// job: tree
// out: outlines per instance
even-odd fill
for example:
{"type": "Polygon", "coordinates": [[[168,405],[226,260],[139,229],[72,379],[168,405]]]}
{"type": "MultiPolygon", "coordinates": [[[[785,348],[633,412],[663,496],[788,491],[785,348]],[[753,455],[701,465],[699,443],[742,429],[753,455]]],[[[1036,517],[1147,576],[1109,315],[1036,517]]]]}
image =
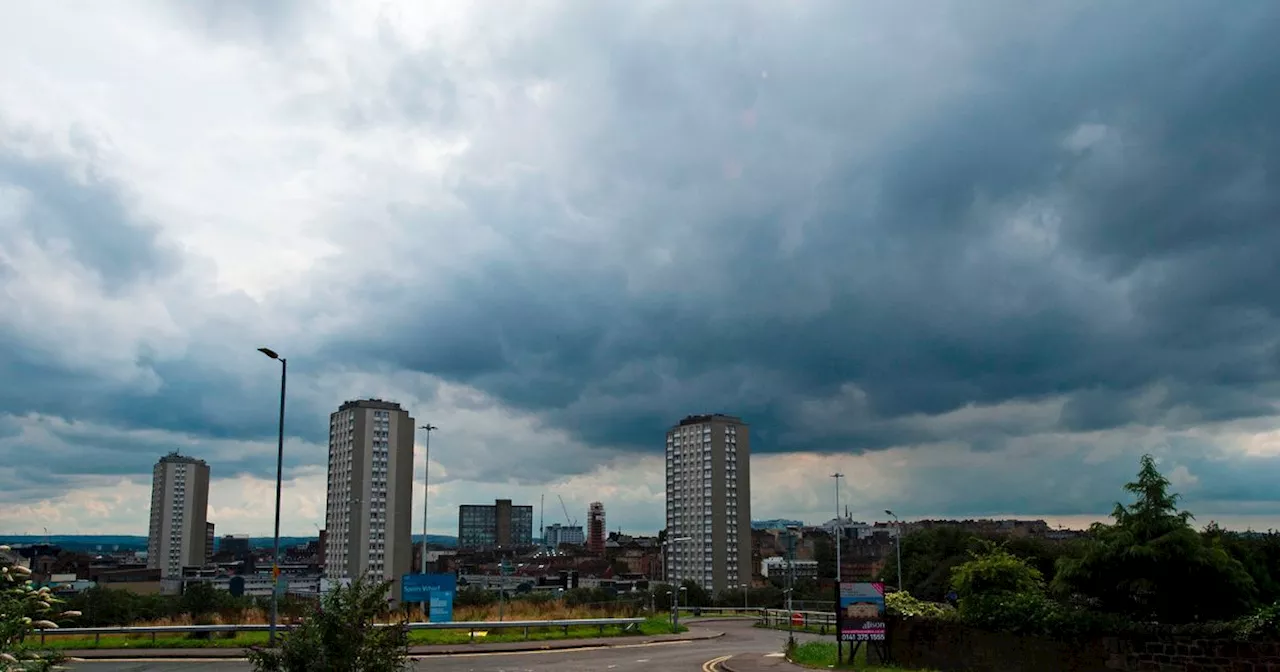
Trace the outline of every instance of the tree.
{"type": "Polygon", "coordinates": [[[54,629],[58,627],[54,619],[72,618],[79,616],[78,612],[60,610],[61,600],[54,598],[47,587],[36,588],[29,579],[30,571],[25,567],[16,564],[7,556],[11,548],[0,545],[0,670],[5,672],[21,670],[49,670],[65,658],[54,652],[36,650],[26,642],[27,636],[37,629],[54,629]]]}
{"type": "Polygon", "coordinates": [[[708,607],[712,605],[712,600],[707,591],[694,581],[686,579],[682,582],[681,587],[685,589],[685,593],[681,599],[681,607],[708,607]]]}
{"type": "Polygon", "coordinates": [[[1144,454],[1136,480],[1124,486],[1135,497],[1132,505],[1116,504],[1112,524],[1095,523],[1081,558],[1061,557],[1051,587],[1062,596],[1081,598],[1097,609],[1138,619],[1169,623],[1233,618],[1248,611],[1253,606],[1256,589],[1253,581],[1239,561],[1231,557],[1220,544],[1207,541],[1190,526],[1191,513],[1177,510],[1178,495],[1169,492],[1170,482],[1157,470],[1154,458],[1144,454]]]}
{"type": "Polygon", "coordinates": [[[818,578],[823,579],[834,579],[836,575],[836,561],[835,542],[832,537],[817,535],[814,540],[814,559],[818,564],[818,578]]]}
{"type": "Polygon", "coordinates": [[[1044,575],[1025,560],[1013,555],[1003,546],[986,541],[982,551],[973,553],[970,560],[952,569],[952,585],[961,600],[974,596],[1006,593],[1011,594],[1044,591],[1044,575]]]}
{"type": "Polygon", "coordinates": [[[324,597],[318,607],[297,627],[284,635],[282,646],[274,649],[256,648],[250,651],[249,658],[255,672],[347,672],[354,670],[365,672],[398,672],[408,668],[408,631],[403,621],[381,626],[376,622],[388,612],[386,599],[391,583],[361,579],[346,587],[339,587],[324,597]]]}

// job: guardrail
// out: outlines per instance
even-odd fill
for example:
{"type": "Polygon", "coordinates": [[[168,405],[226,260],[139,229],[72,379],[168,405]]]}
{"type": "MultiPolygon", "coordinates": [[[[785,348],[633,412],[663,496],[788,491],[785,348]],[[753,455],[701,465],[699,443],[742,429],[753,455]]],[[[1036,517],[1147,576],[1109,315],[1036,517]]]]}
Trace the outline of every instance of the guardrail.
{"type": "Polygon", "coordinates": [[[764,610],[759,607],[690,607],[682,605],[679,610],[683,614],[691,614],[696,612],[700,612],[704,615],[708,614],[715,615],[735,614],[736,615],[746,614],[759,617],[764,610]]]}
{"type": "MultiPolygon", "coordinates": [[[[567,636],[570,627],[597,627],[602,635],[606,627],[616,626],[625,631],[634,628],[647,619],[641,618],[599,618],[595,619],[573,619],[518,621],[496,621],[409,622],[403,625],[409,630],[467,630],[474,644],[476,632],[503,629],[523,629],[526,640],[532,628],[562,628],[567,636]]],[[[79,636],[94,636],[95,646],[99,645],[102,635],[150,635],[153,643],[158,635],[173,634],[264,632],[270,631],[270,626],[262,624],[229,624],[221,625],[129,626],[42,629],[38,630],[41,644],[45,643],[46,637],[79,636]]],[[[297,626],[291,623],[280,623],[276,629],[287,631],[297,626]]],[[[378,627],[392,627],[396,624],[378,624],[378,627]]]]}
{"type": "Polygon", "coordinates": [[[797,614],[801,616],[802,622],[798,627],[814,627],[819,628],[821,634],[826,634],[828,630],[834,631],[836,624],[836,614],[832,612],[794,611],[771,609],[763,611],[761,622],[768,627],[785,627],[791,624],[792,615],[797,614]]]}

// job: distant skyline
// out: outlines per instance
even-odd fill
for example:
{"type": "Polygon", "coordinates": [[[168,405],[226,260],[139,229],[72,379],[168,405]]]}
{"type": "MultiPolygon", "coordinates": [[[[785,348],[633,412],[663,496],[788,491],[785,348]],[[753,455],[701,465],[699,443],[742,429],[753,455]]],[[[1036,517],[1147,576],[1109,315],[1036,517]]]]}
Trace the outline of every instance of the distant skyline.
{"type": "MultiPolygon", "coordinates": [[[[650,533],[664,525],[663,432],[688,413],[731,412],[752,425],[752,516],[823,520],[835,515],[831,473],[846,473],[841,500],[861,520],[889,508],[905,518],[1025,517],[1072,524],[1105,518],[1146,451],[1153,453],[1198,522],[1280,529],[1280,298],[1280,123],[1278,2],[1208,3],[853,2],[607,3],[226,2],[4,4],[0,27],[0,331],[0,529],[146,533],[151,464],[173,449],[210,463],[209,519],[221,534],[271,531],[279,367],[255,351],[268,346],[289,359],[282,532],[307,535],[324,524],[327,414],[348,398],[388,398],[433,426],[429,530],[454,535],[458,505],[507,499],[537,507],[545,493],[545,522],[564,522],[559,495],[582,524],[591,500],[605,503],[609,529],[650,533]]],[[[420,532],[424,437],[417,437],[412,530],[420,532]]]]}

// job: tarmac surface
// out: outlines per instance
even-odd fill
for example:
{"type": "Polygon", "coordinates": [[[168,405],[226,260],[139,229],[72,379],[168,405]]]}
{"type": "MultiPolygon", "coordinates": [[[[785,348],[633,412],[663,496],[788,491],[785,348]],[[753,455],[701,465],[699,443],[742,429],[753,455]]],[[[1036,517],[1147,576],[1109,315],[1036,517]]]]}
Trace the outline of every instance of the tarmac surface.
{"type": "MultiPolygon", "coordinates": [[[[690,629],[683,640],[651,641],[659,638],[611,638],[558,643],[546,642],[533,644],[566,646],[575,645],[580,648],[515,651],[493,650],[497,645],[480,645],[453,648],[465,651],[421,656],[413,669],[446,672],[642,672],[669,670],[676,672],[723,672],[729,669],[741,672],[757,669],[753,663],[768,663],[768,669],[780,670],[793,668],[775,657],[764,658],[762,654],[779,653],[785,645],[788,632],[751,627],[753,621],[743,619],[727,620],[702,619],[686,621],[690,629]],[[729,658],[738,654],[761,654],[741,657],[736,665],[729,658]]],[[[76,672],[250,672],[251,668],[246,661],[223,658],[163,658],[161,651],[138,650],[120,653],[138,658],[79,662],[69,665],[76,672]]],[[[819,636],[796,633],[797,640],[821,639],[819,636]]],[[[203,652],[186,651],[185,656],[199,655],[203,652]]]]}

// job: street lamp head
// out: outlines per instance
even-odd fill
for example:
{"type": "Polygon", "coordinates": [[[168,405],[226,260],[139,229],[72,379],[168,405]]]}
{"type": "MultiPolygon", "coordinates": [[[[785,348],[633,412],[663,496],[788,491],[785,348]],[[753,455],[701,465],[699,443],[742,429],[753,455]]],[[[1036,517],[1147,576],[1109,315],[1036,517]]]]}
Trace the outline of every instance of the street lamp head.
{"type": "Polygon", "coordinates": [[[886,509],[885,513],[891,517],[895,517],[896,519],[896,515],[890,510],[886,509]]]}
{"type": "Polygon", "coordinates": [[[269,348],[261,347],[257,350],[272,359],[280,359],[280,356],[276,352],[269,348]]]}
{"type": "Polygon", "coordinates": [[[439,429],[437,426],[431,425],[430,423],[420,426],[417,428],[425,430],[429,432],[439,429]]]}

